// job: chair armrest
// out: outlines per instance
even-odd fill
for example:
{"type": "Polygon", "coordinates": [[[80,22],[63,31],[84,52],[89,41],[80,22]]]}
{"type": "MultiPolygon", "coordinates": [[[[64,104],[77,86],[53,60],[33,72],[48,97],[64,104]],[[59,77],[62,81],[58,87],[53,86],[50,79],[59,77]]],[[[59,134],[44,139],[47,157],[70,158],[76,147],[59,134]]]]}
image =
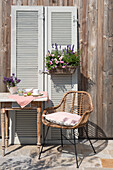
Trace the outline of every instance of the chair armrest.
{"type": "Polygon", "coordinates": [[[74,128],[72,129],[81,127],[87,123],[91,112],[93,111],[91,110],[87,110],[89,111],[85,111],[81,117],[78,123],[79,124],[77,124],[74,126],[72,127],[74,128]]]}

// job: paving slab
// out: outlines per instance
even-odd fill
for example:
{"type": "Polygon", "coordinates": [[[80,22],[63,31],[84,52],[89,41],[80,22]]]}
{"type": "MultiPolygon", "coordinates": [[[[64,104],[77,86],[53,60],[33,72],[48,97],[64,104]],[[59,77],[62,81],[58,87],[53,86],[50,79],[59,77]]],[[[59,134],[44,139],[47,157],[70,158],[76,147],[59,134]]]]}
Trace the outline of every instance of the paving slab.
{"type": "MultiPolygon", "coordinates": [[[[76,164],[74,152],[74,147],[71,145],[64,145],[63,150],[59,144],[59,146],[55,146],[53,145],[44,147],[44,152],[43,152],[40,160],[38,160],[38,153],[37,146],[35,145],[12,145],[7,148],[6,149],[6,153],[5,157],[2,157],[1,146],[1,139],[0,142],[0,170],[7,170],[5,169],[12,170],[70,170],[77,169],[76,164]]],[[[92,140],[92,141],[97,153],[95,154],[94,154],[92,149],[88,142],[89,141],[83,141],[78,143],[77,145],[78,159],[80,167],[79,170],[99,170],[103,169],[108,170],[113,168],[102,168],[101,159],[112,159],[113,149],[113,141],[101,140],[92,140]]]]}

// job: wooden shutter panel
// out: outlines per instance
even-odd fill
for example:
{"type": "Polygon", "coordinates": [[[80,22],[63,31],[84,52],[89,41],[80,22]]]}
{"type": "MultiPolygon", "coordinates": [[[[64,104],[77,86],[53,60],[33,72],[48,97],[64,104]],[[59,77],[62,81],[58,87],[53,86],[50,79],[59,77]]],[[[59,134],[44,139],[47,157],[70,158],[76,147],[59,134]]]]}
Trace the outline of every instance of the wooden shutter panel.
{"type": "MultiPolygon", "coordinates": [[[[40,76],[39,71],[41,69],[43,69],[43,7],[17,6],[12,6],[12,35],[11,66],[11,70],[12,74],[14,72],[19,79],[21,79],[21,83],[17,84],[19,88],[38,88],[43,91],[43,77],[42,73],[40,76]]],[[[37,129],[35,128],[37,127],[36,123],[37,119],[36,115],[36,111],[30,110],[26,111],[16,111],[15,114],[15,126],[14,143],[17,144],[27,144],[34,143],[36,144],[37,129]]]]}
{"type": "Polygon", "coordinates": [[[75,50],[77,50],[77,8],[75,7],[48,7],[48,49],[51,49],[52,45],[52,44],[56,43],[62,46],[63,47],[65,47],[70,44],[71,45],[75,44],[75,50]]]}
{"type": "Polygon", "coordinates": [[[17,11],[16,16],[16,40],[17,46],[16,44],[17,58],[17,77],[21,79],[21,83],[19,85],[20,87],[27,88],[33,87],[37,88],[38,86],[38,47],[38,11],[17,11]]]}
{"type": "MultiPolygon", "coordinates": [[[[52,48],[52,44],[58,43],[57,44],[62,46],[62,48],[64,48],[68,45],[73,45],[74,43],[74,50],[77,50],[77,8],[75,7],[48,7],[46,10],[48,23],[47,28],[48,32],[47,33],[47,40],[46,49],[45,53],[47,53],[47,50],[51,50],[52,48]]],[[[57,105],[60,101],[64,94],[65,93],[68,91],[73,90],[77,90],[77,72],[76,72],[72,75],[50,75],[47,77],[46,78],[48,79],[48,83],[46,88],[48,89],[50,101],[50,105],[57,105]]],[[[47,143],[52,143],[53,141],[56,143],[58,143],[57,139],[60,139],[60,134],[59,129],[51,128],[51,130],[49,134],[47,143]]],[[[71,136],[71,131],[65,131],[64,129],[64,132],[69,139],[71,136]]]]}

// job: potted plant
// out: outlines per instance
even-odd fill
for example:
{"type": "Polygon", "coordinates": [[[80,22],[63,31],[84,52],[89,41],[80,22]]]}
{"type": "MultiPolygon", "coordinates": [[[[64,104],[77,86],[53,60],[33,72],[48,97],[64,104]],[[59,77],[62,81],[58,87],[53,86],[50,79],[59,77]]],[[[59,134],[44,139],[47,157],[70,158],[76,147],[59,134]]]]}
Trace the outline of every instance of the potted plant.
{"type": "Polygon", "coordinates": [[[15,94],[17,91],[17,84],[22,80],[18,79],[17,80],[17,76],[16,78],[14,73],[11,74],[13,75],[9,78],[4,77],[3,83],[6,84],[8,89],[11,94],[15,94]]]}
{"type": "Polygon", "coordinates": [[[46,56],[46,67],[50,74],[73,74],[75,71],[78,65],[79,67],[80,65],[80,51],[75,52],[74,50],[74,46],[73,44],[72,49],[70,45],[67,45],[67,48],[61,50],[61,45],[59,50],[58,48],[58,46],[56,43],[55,45],[55,49],[54,49],[50,52],[49,50],[48,53],[46,56]]]}

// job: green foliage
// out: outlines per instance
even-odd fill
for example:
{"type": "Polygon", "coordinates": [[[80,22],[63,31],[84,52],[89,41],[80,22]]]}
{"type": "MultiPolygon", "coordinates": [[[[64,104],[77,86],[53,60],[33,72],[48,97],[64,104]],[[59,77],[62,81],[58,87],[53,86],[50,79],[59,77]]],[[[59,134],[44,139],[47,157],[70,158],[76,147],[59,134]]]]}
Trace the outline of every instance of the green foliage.
{"type": "Polygon", "coordinates": [[[71,50],[71,46],[66,46],[68,47],[62,50],[58,50],[58,45],[56,45],[56,49],[51,51],[50,53],[48,50],[48,54],[46,56],[46,66],[47,70],[55,69],[59,66],[62,66],[60,67],[65,68],[69,66],[80,66],[80,53],[81,55],[80,51],[75,52],[73,51],[74,47],[74,45],[71,50]]]}

